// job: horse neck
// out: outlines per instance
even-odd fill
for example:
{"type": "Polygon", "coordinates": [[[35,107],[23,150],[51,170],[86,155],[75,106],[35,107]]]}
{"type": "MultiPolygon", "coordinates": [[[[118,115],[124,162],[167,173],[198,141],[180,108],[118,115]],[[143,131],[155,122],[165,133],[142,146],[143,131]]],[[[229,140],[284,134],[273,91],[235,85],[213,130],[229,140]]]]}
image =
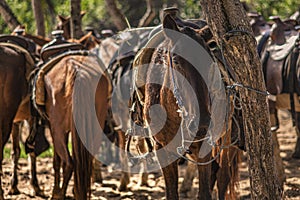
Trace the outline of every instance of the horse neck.
{"type": "Polygon", "coordinates": [[[40,46],[42,46],[51,41],[49,40],[51,39],[40,37],[42,36],[36,36],[29,34],[27,34],[27,33],[23,36],[34,41],[34,43],[35,43],[40,46]]]}

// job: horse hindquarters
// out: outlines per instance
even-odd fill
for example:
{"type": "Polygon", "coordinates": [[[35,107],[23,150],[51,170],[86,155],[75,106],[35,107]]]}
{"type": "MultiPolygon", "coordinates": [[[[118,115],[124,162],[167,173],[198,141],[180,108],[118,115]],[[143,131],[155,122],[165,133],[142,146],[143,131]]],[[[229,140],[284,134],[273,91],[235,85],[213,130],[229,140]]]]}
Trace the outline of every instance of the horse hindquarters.
{"type": "MultiPolygon", "coordinates": [[[[0,147],[1,151],[0,160],[0,171],[2,174],[2,169],[3,153],[4,147],[8,140],[12,129],[13,120],[17,112],[20,103],[27,91],[26,88],[27,84],[25,76],[25,60],[24,56],[20,54],[9,48],[4,47],[0,46],[0,93],[2,94],[0,98],[0,147]]],[[[0,175],[0,199],[3,199],[2,179],[0,175]]]]}
{"type": "MultiPolygon", "coordinates": [[[[73,118],[71,127],[72,137],[72,153],[74,165],[74,183],[75,199],[86,199],[88,194],[90,193],[91,178],[92,172],[92,155],[89,153],[96,154],[100,146],[101,139],[103,132],[99,134],[99,126],[103,128],[107,114],[108,108],[108,98],[110,90],[110,84],[108,78],[103,74],[98,74],[95,76],[84,74],[80,74],[79,70],[74,87],[72,102],[73,106],[72,111],[73,118]],[[96,112],[96,119],[94,119],[93,112],[96,112]],[[94,102],[94,105],[89,104],[89,102],[94,102]]],[[[94,69],[86,69],[88,71],[94,69]]]]}

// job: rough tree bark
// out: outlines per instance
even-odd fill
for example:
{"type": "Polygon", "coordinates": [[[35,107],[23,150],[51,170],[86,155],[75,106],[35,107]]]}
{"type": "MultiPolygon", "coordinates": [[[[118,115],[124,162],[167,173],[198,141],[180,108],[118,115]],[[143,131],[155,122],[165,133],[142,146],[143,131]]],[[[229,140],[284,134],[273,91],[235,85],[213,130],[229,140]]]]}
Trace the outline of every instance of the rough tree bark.
{"type": "Polygon", "coordinates": [[[81,17],[82,19],[81,10],[81,0],[71,0],[71,21],[70,25],[71,33],[71,38],[78,39],[82,37],[83,35],[83,33],[81,25],[81,17]]]}
{"type": "Polygon", "coordinates": [[[31,3],[32,3],[32,7],[34,14],[36,22],[36,34],[41,36],[45,37],[45,24],[43,12],[41,0],[32,0],[31,3]]]}
{"type": "Polygon", "coordinates": [[[155,2],[152,0],[146,0],[147,4],[147,8],[146,12],[142,18],[141,18],[139,22],[138,27],[142,27],[147,26],[149,25],[156,15],[156,13],[155,2]]]}
{"type": "Polygon", "coordinates": [[[115,0],[105,0],[108,11],[112,18],[114,24],[117,28],[119,31],[123,30],[127,28],[127,25],[125,17],[121,11],[117,8],[117,5],[115,0]]]}
{"type": "MultiPolygon", "coordinates": [[[[264,83],[261,65],[256,49],[256,43],[251,34],[252,32],[244,10],[239,0],[201,0],[201,4],[202,8],[205,13],[208,22],[219,45],[222,45],[224,54],[228,64],[232,69],[236,76],[236,82],[253,89],[261,91],[267,91],[264,83]]],[[[251,199],[271,199],[273,200],[282,198],[282,193],[278,179],[274,169],[274,163],[272,145],[272,140],[267,99],[265,95],[242,87],[237,87],[242,103],[243,118],[249,170],[250,175],[251,195],[251,199]]]]}
{"type": "Polygon", "coordinates": [[[20,22],[19,22],[14,14],[7,3],[6,2],[5,0],[0,0],[0,14],[5,22],[8,26],[11,31],[13,31],[19,24],[20,26],[20,22]]]}

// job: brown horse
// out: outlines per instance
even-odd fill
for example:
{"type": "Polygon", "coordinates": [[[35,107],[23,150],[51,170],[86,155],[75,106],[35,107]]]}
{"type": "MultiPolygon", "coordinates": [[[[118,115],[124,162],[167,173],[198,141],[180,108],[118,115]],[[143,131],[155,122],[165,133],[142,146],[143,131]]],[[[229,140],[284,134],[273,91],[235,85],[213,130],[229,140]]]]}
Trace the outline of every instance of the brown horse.
{"type": "Polygon", "coordinates": [[[41,89],[45,91],[44,110],[49,122],[54,148],[54,156],[53,165],[55,172],[55,178],[54,187],[52,195],[52,199],[64,199],[69,181],[74,169],[74,190],[76,199],[86,199],[90,188],[91,164],[91,156],[85,146],[89,147],[95,143],[95,147],[89,150],[93,154],[99,142],[101,136],[94,127],[98,124],[92,124],[92,119],[89,112],[84,116],[82,109],[91,106],[96,113],[97,122],[103,127],[106,116],[108,104],[108,100],[110,91],[110,81],[104,69],[100,64],[97,57],[87,51],[75,51],[75,53],[68,52],[68,54],[59,58],[54,62],[52,68],[47,70],[49,71],[43,75],[39,75],[39,79],[45,84],[41,89]],[[68,149],[68,137],[70,131],[72,134],[72,157],[68,149]],[[63,167],[63,183],[60,188],[60,168],[63,167]],[[92,90],[91,93],[85,94],[83,92],[92,90]],[[94,102],[94,105],[90,105],[90,102],[94,102]]]}
{"type": "MultiPolygon", "coordinates": [[[[71,39],[71,18],[70,16],[66,17],[60,15],[58,16],[59,22],[56,27],[57,30],[62,30],[64,31],[63,36],[66,40],[71,39]]],[[[81,19],[85,14],[85,12],[82,11],[81,14],[81,19]]]]}
{"type": "MultiPolygon", "coordinates": [[[[190,154],[189,157],[197,164],[199,180],[199,188],[198,199],[211,199],[212,186],[215,179],[221,180],[227,178],[220,174],[214,177],[213,175],[218,170],[214,170],[211,163],[213,161],[211,149],[202,150],[206,148],[206,134],[209,129],[211,120],[216,116],[211,113],[213,109],[211,104],[207,86],[203,78],[190,62],[172,51],[177,50],[185,51],[192,47],[185,44],[182,35],[187,35],[211,55],[208,45],[212,36],[207,27],[203,29],[193,23],[179,21],[178,26],[176,21],[168,14],[164,17],[163,24],[164,39],[158,39],[159,43],[154,45],[148,50],[140,52],[138,57],[136,57],[134,65],[146,64],[148,68],[141,70],[145,73],[138,72],[136,76],[139,82],[145,80],[145,86],[139,88],[137,95],[143,105],[142,112],[144,126],[149,126],[151,134],[155,142],[155,146],[159,163],[160,163],[165,180],[167,199],[178,199],[178,165],[177,160],[185,154],[190,154]],[[191,88],[180,88],[185,84],[174,71],[179,72],[189,84],[191,88]],[[187,142],[186,137],[191,134],[195,136],[191,141],[189,147],[183,146],[182,142],[187,142]],[[165,111],[157,115],[153,106],[156,104],[162,106],[165,111]],[[196,115],[193,105],[197,105],[202,118],[197,118],[196,115]],[[190,90],[196,91],[192,97],[190,90]],[[184,94],[178,96],[178,90],[184,94]],[[189,118],[194,113],[195,117],[189,118]],[[152,81],[162,81],[157,83],[152,81]],[[157,67],[162,65],[164,67],[157,67]],[[189,115],[184,114],[189,113],[189,115]]],[[[229,179],[234,175],[227,172],[226,172],[229,179]]],[[[224,119],[220,122],[223,128],[224,119]]],[[[226,198],[220,195],[220,199],[226,198]]],[[[134,120],[139,117],[133,116],[134,120]]],[[[232,173],[236,173],[236,168],[232,173]]],[[[227,189],[227,184],[225,190],[227,189]]]]}
{"type": "Polygon", "coordinates": [[[270,94],[269,99],[269,106],[271,119],[272,129],[275,130],[279,127],[279,122],[277,114],[277,109],[289,109],[292,113],[292,118],[297,130],[297,141],[294,154],[292,156],[295,158],[300,158],[300,137],[299,133],[300,127],[300,120],[299,116],[300,108],[296,96],[300,96],[298,69],[300,67],[299,56],[299,37],[297,32],[294,27],[298,23],[294,20],[287,20],[283,21],[278,17],[272,17],[274,23],[269,34],[268,40],[261,41],[258,43],[266,43],[260,46],[265,46],[262,52],[262,63],[267,89],[270,94]]]}
{"type": "MultiPolygon", "coordinates": [[[[120,149],[120,163],[123,170],[120,181],[119,191],[123,191],[127,190],[127,186],[130,182],[129,177],[129,170],[127,157],[124,154],[127,138],[125,134],[129,128],[130,121],[129,116],[128,102],[130,95],[129,89],[131,86],[132,78],[131,80],[132,64],[133,60],[136,53],[145,43],[150,32],[151,32],[152,28],[144,27],[146,28],[131,29],[123,31],[118,37],[112,37],[102,40],[98,47],[93,50],[103,62],[111,74],[114,90],[112,97],[112,107],[110,108],[112,115],[109,115],[107,121],[111,123],[111,128],[114,130],[108,130],[114,133],[117,139],[116,144],[120,149]],[[126,35],[128,37],[122,37],[122,35],[126,35]]],[[[147,174],[143,174],[140,185],[147,185],[147,174]]],[[[144,142],[143,139],[139,144],[140,149],[144,148],[144,142]]]]}
{"type": "MultiPolygon", "coordinates": [[[[23,48],[15,44],[7,43],[2,42],[0,46],[0,79],[1,85],[0,89],[1,93],[0,104],[0,132],[1,138],[0,143],[2,152],[5,145],[9,138],[14,120],[22,120],[30,118],[29,95],[28,85],[29,75],[33,71],[34,61],[29,52],[23,48]]],[[[16,167],[15,165],[14,174],[12,188],[10,192],[13,193],[17,192],[16,188],[17,180],[15,176],[16,174],[16,167]]],[[[3,154],[1,152],[0,161],[0,168],[2,172],[2,166],[3,154]]],[[[3,191],[1,186],[0,191],[0,199],[3,199],[3,191]]],[[[18,158],[17,153],[14,159],[17,160],[18,158]]],[[[37,184],[36,176],[34,176],[35,181],[37,184]]],[[[0,178],[0,185],[1,183],[1,176],[0,178]]]]}

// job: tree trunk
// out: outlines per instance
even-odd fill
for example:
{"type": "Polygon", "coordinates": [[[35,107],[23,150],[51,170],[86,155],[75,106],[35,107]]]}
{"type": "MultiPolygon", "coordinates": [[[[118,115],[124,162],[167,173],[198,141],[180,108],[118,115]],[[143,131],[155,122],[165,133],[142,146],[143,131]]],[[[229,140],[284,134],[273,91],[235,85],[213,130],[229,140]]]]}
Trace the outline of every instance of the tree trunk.
{"type": "Polygon", "coordinates": [[[250,177],[251,191],[251,195],[252,199],[282,199],[282,193],[277,175],[274,169],[274,163],[272,141],[272,134],[270,128],[270,124],[268,107],[266,95],[257,91],[267,91],[264,83],[261,64],[256,49],[256,43],[245,12],[239,0],[201,0],[202,9],[205,13],[209,25],[219,45],[222,46],[223,52],[228,65],[232,68],[236,78],[235,82],[240,84],[246,87],[237,87],[240,96],[243,114],[244,128],[250,177]]]}
{"type": "Polygon", "coordinates": [[[20,22],[17,19],[7,3],[6,2],[5,0],[0,0],[0,14],[5,22],[8,26],[11,31],[13,31],[19,24],[20,26],[20,22]]]}
{"type": "Polygon", "coordinates": [[[138,27],[144,27],[149,25],[156,15],[156,11],[155,6],[153,0],[146,0],[147,2],[147,8],[146,12],[139,22],[138,27]]]}
{"type": "Polygon", "coordinates": [[[45,24],[43,12],[41,0],[32,0],[32,7],[34,14],[36,22],[36,29],[37,33],[35,34],[45,37],[45,24]]]}
{"type": "Polygon", "coordinates": [[[82,19],[81,10],[81,0],[71,0],[71,21],[70,25],[71,31],[71,38],[78,39],[82,37],[83,35],[83,33],[81,25],[81,17],[82,19]]]}
{"type": "Polygon", "coordinates": [[[45,1],[49,10],[49,11],[51,18],[51,23],[54,24],[55,24],[56,20],[56,15],[57,17],[53,3],[51,0],[47,0],[45,1]]]}
{"type": "Polygon", "coordinates": [[[127,25],[125,17],[122,13],[117,7],[116,2],[115,0],[105,0],[108,11],[112,18],[114,24],[117,28],[119,31],[123,30],[127,28],[127,25]]]}

